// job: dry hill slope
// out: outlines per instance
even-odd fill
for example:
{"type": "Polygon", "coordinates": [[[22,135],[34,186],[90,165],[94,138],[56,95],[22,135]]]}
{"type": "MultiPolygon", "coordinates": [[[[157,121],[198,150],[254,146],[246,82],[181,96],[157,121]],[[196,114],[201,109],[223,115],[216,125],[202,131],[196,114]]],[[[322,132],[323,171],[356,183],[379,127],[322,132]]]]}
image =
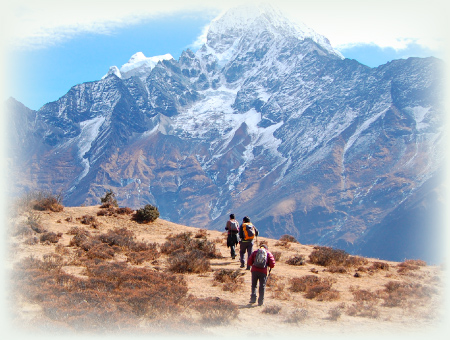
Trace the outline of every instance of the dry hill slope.
{"type": "Polygon", "coordinates": [[[152,223],[140,224],[134,221],[130,213],[109,215],[98,206],[65,208],[60,212],[24,210],[11,217],[9,232],[9,265],[12,282],[10,293],[13,321],[22,331],[93,333],[111,331],[118,334],[122,331],[149,334],[201,334],[234,335],[259,333],[277,337],[281,334],[358,334],[364,332],[415,334],[435,330],[443,319],[442,299],[443,287],[441,267],[427,266],[421,261],[390,262],[354,257],[335,250],[327,259],[338,260],[340,256],[345,262],[324,266],[311,262],[314,254],[319,255],[331,249],[301,244],[287,238],[283,241],[259,237],[258,241],[266,243],[278,259],[269,279],[264,306],[248,305],[250,293],[250,272],[239,268],[239,261],[230,259],[225,233],[188,227],[158,219],[152,223]],[[304,262],[301,266],[286,263],[290,259],[294,262],[304,262]],[[192,272],[183,273],[186,268],[192,272]]]}

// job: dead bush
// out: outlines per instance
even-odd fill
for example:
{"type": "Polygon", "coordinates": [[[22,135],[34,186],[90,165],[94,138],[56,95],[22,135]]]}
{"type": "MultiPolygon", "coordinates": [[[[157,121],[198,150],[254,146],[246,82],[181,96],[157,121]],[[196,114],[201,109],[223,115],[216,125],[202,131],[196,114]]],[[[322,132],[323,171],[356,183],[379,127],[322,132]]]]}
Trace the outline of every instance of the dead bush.
{"type": "Polygon", "coordinates": [[[377,299],[377,295],[367,290],[361,289],[353,289],[352,292],[354,299],[355,302],[365,301],[366,302],[375,302],[377,299]]]}
{"type": "Polygon", "coordinates": [[[165,254],[170,254],[179,250],[183,250],[187,252],[194,250],[199,250],[204,253],[205,257],[210,259],[215,258],[222,258],[222,256],[216,248],[216,244],[206,239],[192,239],[192,232],[186,232],[175,235],[170,235],[166,237],[167,241],[161,246],[161,252],[165,254]]]}
{"type": "Polygon", "coordinates": [[[405,261],[397,265],[398,270],[396,271],[401,274],[406,273],[413,270],[417,270],[421,268],[419,267],[426,266],[426,262],[421,260],[405,260],[405,261]]]}
{"type": "Polygon", "coordinates": [[[295,255],[291,257],[286,261],[287,264],[296,266],[300,266],[305,264],[306,262],[305,257],[302,255],[295,255]]]}
{"type": "Polygon", "coordinates": [[[98,258],[101,259],[112,259],[114,256],[115,252],[113,248],[105,244],[101,243],[94,245],[87,251],[86,256],[90,259],[98,258]]]}
{"type": "Polygon", "coordinates": [[[34,232],[39,233],[44,233],[48,231],[41,225],[41,223],[40,218],[41,220],[41,218],[39,214],[35,214],[31,213],[27,218],[27,222],[26,223],[34,232]]]}
{"type": "Polygon", "coordinates": [[[338,249],[334,249],[330,247],[316,246],[309,256],[309,261],[313,264],[315,264],[327,267],[333,265],[337,266],[339,265],[343,265],[348,258],[349,254],[342,250],[338,249]]]}
{"type": "Polygon", "coordinates": [[[120,215],[130,215],[134,213],[134,210],[128,207],[120,207],[122,208],[117,208],[115,209],[115,213],[119,214],[120,215]]]}
{"type": "Polygon", "coordinates": [[[338,306],[332,308],[328,311],[329,319],[329,320],[334,321],[336,321],[341,317],[342,313],[342,308],[341,308],[338,306]]]}
{"type": "Polygon", "coordinates": [[[241,287],[244,281],[243,277],[244,273],[237,269],[237,270],[226,269],[222,269],[217,271],[214,273],[214,281],[218,282],[223,284],[221,288],[225,291],[231,291],[231,292],[235,291],[241,287]]]}
{"type": "Polygon", "coordinates": [[[209,271],[211,268],[209,259],[206,257],[204,252],[197,249],[193,249],[188,252],[182,249],[178,249],[180,250],[175,251],[170,254],[168,259],[169,267],[169,271],[176,273],[203,273],[209,271]]]}
{"type": "Polygon", "coordinates": [[[286,235],[282,235],[279,239],[280,242],[284,242],[299,243],[295,238],[295,237],[290,235],[284,234],[286,235]]]}
{"type": "Polygon", "coordinates": [[[432,295],[438,293],[435,289],[416,283],[410,283],[391,281],[387,283],[386,282],[384,290],[378,291],[378,296],[384,300],[382,305],[386,307],[396,307],[405,306],[408,300],[415,299],[430,299],[432,295]]]}
{"type": "Polygon", "coordinates": [[[331,273],[347,273],[347,271],[345,267],[343,266],[338,266],[332,265],[328,267],[327,268],[326,270],[331,273]]]}
{"type": "Polygon", "coordinates": [[[128,248],[134,244],[134,233],[126,228],[115,228],[112,230],[108,230],[106,234],[102,234],[97,237],[102,242],[107,244],[110,246],[117,246],[123,248],[128,248]]]}
{"type": "Polygon", "coordinates": [[[373,302],[360,301],[348,307],[346,314],[350,316],[355,316],[373,318],[373,319],[378,318],[380,313],[376,306],[373,302]]]}
{"type": "Polygon", "coordinates": [[[35,197],[32,201],[32,207],[34,210],[43,211],[47,211],[58,212],[62,211],[65,207],[61,204],[62,199],[61,195],[56,195],[51,193],[45,192],[38,192],[35,196],[35,197]]]}
{"type": "Polygon", "coordinates": [[[205,229],[199,229],[196,233],[194,237],[195,238],[202,238],[206,239],[207,237],[207,230],[205,229]]]}
{"type": "Polygon", "coordinates": [[[97,221],[95,217],[90,215],[85,215],[80,218],[79,217],[79,221],[83,224],[88,225],[95,227],[97,227],[98,222],[97,221]]]}
{"type": "Polygon", "coordinates": [[[383,270],[388,271],[389,269],[389,264],[384,262],[376,261],[374,262],[373,262],[371,266],[369,266],[368,270],[370,271],[374,271],[383,270]]]}
{"type": "Polygon", "coordinates": [[[266,314],[270,314],[272,315],[279,314],[280,310],[281,312],[282,307],[277,305],[271,305],[273,306],[268,306],[263,309],[262,312],[266,314]]]}
{"type": "Polygon", "coordinates": [[[368,264],[369,262],[366,258],[358,256],[350,256],[345,260],[343,265],[346,267],[360,267],[368,264]]]}
{"type": "Polygon", "coordinates": [[[40,242],[43,243],[47,241],[51,243],[58,243],[59,239],[62,237],[62,233],[59,233],[57,234],[53,232],[44,232],[40,237],[40,242]]]}
{"type": "Polygon", "coordinates": [[[195,299],[190,305],[191,308],[199,312],[201,316],[201,320],[204,324],[209,325],[220,325],[229,323],[232,320],[238,316],[239,310],[238,305],[228,300],[225,300],[218,297],[210,297],[202,299],[195,299]]]}
{"type": "Polygon", "coordinates": [[[299,323],[304,321],[308,316],[308,312],[306,309],[302,308],[298,308],[294,310],[286,317],[285,322],[290,323],[299,323]]]}

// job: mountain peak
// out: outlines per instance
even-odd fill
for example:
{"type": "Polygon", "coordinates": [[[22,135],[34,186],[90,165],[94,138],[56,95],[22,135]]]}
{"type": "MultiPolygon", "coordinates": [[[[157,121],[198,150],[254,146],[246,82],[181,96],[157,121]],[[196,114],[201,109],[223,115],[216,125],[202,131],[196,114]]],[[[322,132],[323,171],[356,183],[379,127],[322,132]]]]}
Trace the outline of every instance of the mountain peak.
{"type": "Polygon", "coordinates": [[[208,31],[206,45],[219,53],[222,53],[235,44],[237,40],[244,36],[258,34],[264,31],[268,31],[275,36],[280,36],[284,38],[293,37],[302,40],[309,38],[317,43],[333,54],[343,58],[343,56],[333,48],[327,38],[317,33],[312,29],[303,23],[290,21],[287,16],[277,9],[268,4],[246,4],[232,8],[220,15],[211,22],[208,31]]]}

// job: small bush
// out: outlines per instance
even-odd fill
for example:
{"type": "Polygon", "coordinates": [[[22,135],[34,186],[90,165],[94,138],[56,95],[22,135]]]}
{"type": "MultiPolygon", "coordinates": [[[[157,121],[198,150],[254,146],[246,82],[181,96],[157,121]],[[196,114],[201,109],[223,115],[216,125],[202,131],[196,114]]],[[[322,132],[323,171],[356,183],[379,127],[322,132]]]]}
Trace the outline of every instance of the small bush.
{"type": "Polygon", "coordinates": [[[95,228],[99,227],[98,226],[98,223],[95,217],[90,215],[85,215],[80,218],[79,219],[79,220],[82,224],[89,225],[95,228]]]}
{"type": "Polygon", "coordinates": [[[349,256],[345,261],[343,265],[346,267],[359,267],[365,265],[367,265],[369,262],[366,258],[358,256],[349,256]]]}
{"type": "Polygon", "coordinates": [[[377,298],[376,294],[371,292],[367,290],[361,289],[353,289],[352,292],[354,299],[355,302],[365,301],[366,302],[373,302],[377,300],[377,298]]]}
{"type": "Polygon", "coordinates": [[[281,310],[282,309],[281,306],[275,305],[271,306],[268,306],[263,309],[262,312],[266,314],[270,314],[272,315],[279,314],[279,313],[281,310]]]}
{"type": "Polygon", "coordinates": [[[237,270],[226,269],[222,269],[220,270],[215,272],[214,275],[214,281],[218,282],[223,283],[222,289],[225,291],[231,291],[231,292],[235,291],[241,287],[244,281],[243,277],[244,273],[237,269],[237,270]]]}
{"type": "Polygon", "coordinates": [[[155,206],[151,205],[148,204],[143,208],[136,211],[133,217],[134,220],[139,223],[147,223],[155,221],[159,216],[160,215],[158,210],[155,206]]]}
{"type": "Polygon", "coordinates": [[[349,256],[349,254],[342,250],[338,249],[333,249],[329,247],[316,246],[309,256],[309,259],[311,263],[323,266],[339,265],[343,265],[349,256]]]}
{"type": "Polygon", "coordinates": [[[294,255],[285,262],[290,265],[300,266],[305,264],[306,262],[305,257],[302,255],[294,255]]]}
{"type": "Polygon", "coordinates": [[[290,235],[284,234],[286,235],[282,235],[279,239],[280,242],[284,242],[299,243],[295,238],[295,237],[290,235]]]}
{"type": "Polygon", "coordinates": [[[134,211],[134,210],[128,207],[123,207],[115,209],[115,213],[119,214],[120,215],[131,215],[134,211]]]}
{"type": "Polygon", "coordinates": [[[347,271],[345,267],[343,266],[336,266],[332,265],[328,267],[327,268],[326,270],[331,273],[347,273],[347,271]]]}
{"type": "Polygon", "coordinates": [[[110,190],[104,194],[106,195],[100,199],[102,204],[101,203],[101,208],[105,208],[118,207],[118,204],[113,191],[111,190],[110,190]]]}
{"type": "Polygon", "coordinates": [[[34,210],[45,211],[59,212],[63,210],[65,208],[64,207],[61,203],[62,199],[61,195],[56,195],[49,193],[44,192],[40,192],[35,195],[34,201],[33,199],[32,203],[32,207],[34,210]]]}
{"type": "Polygon", "coordinates": [[[43,243],[47,241],[48,241],[51,243],[58,243],[59,239],[62,237],[62,233],[59,233],[57,234],[53,232],[46,232],[42,234],[40,238],[40,242],[43,243]]]}
{"type": "Polygon", "coordinates": [[[336,321],[341,317],[342,313],[342,309],[338,306],[333,308],[332,307],[329,311],[328,310],[329,320],[336,321]]]}
{"type": "Polygon", "coordinates": [[[48,231],[41,225],[40,219],[40,215],[38,214],[31,214],[27,217],[27,221],[26,223],[31,229],[37,233],[43,233],[48,231]]]}
{"type": "Polygon", "coordinates": [[[207,236],[207,230],[205,229],[199,229],[195,235],[194,237],[197,238],[205,238],[206,240],[207,236]]]}
{"type": "Polygon", "coordinates": [[[170,254],[168,259],[169,267],[169,271],[176,273],[203,273],[209,271],[211,268],[209,259],[206,258],[205,253],[199,250],[195,249],[187,252],[181,249],[170,254]]]}
{"type": "Polygon", "coordinates": [[[298,309],[296,309],[293,311],[286,317],[285,322],[290,323],[296,323],[303,322],[308,316],[308,312],[306,309],[302,308],[298,309]]]}
{"type": "Polygon", "coordinates": [[[217,325],[226,324],[235,319],[239,312],[238,305],[228,300],[225,300],[218,297],[208,297],[210,298],[199,299],[195,299],[193,303],[191,304],[191,308],[198,311],[201,315],[202,322],[208,325],[217,325]]]}
{"type": "Polygon", "coordinates": [[[376,307],[375,303],[371,302],[360,301],[355,304],[354,304],[347,309],[346,314],[350,316],[355,316],[372,318],[374,319],[379,317],[379,311],[376,307]]]}
{"type": "Polygon", "coordinates": [[[87,251],[86,256],[90,259],[98,258],[101,259],[111,259],[113,258],[115,253],[113,248],[105,244],[101,243],[100,243],[93,246],[87,251]]]}
{"type": "Polygon", "coordinates": [[[426,266],[426,262],[421,260],[405,260],[405,261],[397,265],[398,269],[397,272],[401,274],[413,270],[417,270],[421,268],[419,267],[426,266]]]}
{"type": "Polygon", "coordinates": [[[388,271],[389,269],[389,264],[384,262],[376,261],[372,263],[372,265],[367,269],[370,271],[374,271],[383,270],[388,271]]]}

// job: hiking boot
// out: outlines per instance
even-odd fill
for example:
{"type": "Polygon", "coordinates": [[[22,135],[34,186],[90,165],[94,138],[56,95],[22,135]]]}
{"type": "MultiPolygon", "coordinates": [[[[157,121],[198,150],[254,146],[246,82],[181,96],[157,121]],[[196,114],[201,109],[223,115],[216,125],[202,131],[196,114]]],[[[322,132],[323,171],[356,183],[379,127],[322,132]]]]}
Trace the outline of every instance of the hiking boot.
{"type": "Polygon", "coordinates": [[[245,267],[244,264],[241,264],[240,268],[244,268],[245,267]]]}
{"type": "Polygon", "coordinates": [[[258,306],[262,306],[263,304],[263,302],[258,302],[258,306]]]}
{"type": "Polygon", "coordinates": [[[234,260],[236,256],[232,256],[233,261],[234,260]]]}
{"type": "Polygon", "coordinates": [[[256,300],[251,299],[249,302],[251,304],[257,303],[256,302],[256,300]]]}
{"type": "Polygon", "coordinates": [[[250,270],[250,266],[247,266],[246,270],[250,270]]]}

